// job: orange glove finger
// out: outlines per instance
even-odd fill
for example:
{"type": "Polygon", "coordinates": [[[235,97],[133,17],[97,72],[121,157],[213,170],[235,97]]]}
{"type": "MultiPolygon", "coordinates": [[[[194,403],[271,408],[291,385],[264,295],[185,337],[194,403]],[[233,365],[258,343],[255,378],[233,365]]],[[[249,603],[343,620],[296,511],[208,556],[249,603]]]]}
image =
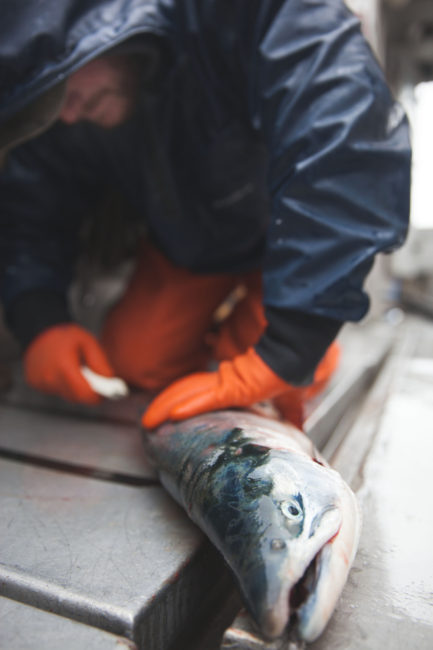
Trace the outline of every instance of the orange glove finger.
{"type": "Polygon", "coordinates": [[[257,356],[255,363],[263,364],[262,369],[260,366],[249,369],[244,367],[251,364],[252,354],[248,355],[243,355],[236,358],[234,363],[224,362],[220,364],[219,373],[209,373],[209,378],[206,382],[202,382],[202,390],[184,400],[173,408],[169,417],[174,420],[183,419],[217,409],[221,409],[233,406],[238,407],[247,407],[260,400],[274,396],[274,394],[287,389],[287,385],[275,375],[269,382],[269,375],[273,374],[257,356]],[[245,380],[242,374],[245,370],[245,380]]]}
{"type": "Polygon", "coordinates": [[[36,389],[52,394],[56,394],[71,401],[93,404],[100,402],[100,397],[91,387],[81,373],[81,365],[88,365],[96,372],[111,376],[113,372],[97,340],[87,331],[75,324],[68,323],[52,327],[38,335],[28,348],[23,359],[26,378],[27,382],[36,389]]]}
{"type": "Polygon", "coordinates": [[[100,402],[101,398],[90,386],[83,376],[78,365],[75,372],[67,367],[59,368],[55,375],[50,375],[40,378],[36,383],[32,379],[28,379],[28,383],[38,390],[50,394],[57,395],[70,402],[78,402],[90,404],[96,404],[100,402]]]}
{"type": "Polygon", "coordinates": [[[79,365],[69,365],[61,367],[61,374],[58,379],[59,385],[59,394],[69,401],[74,402],[83,403],[91,405],[100,403],[102,400],[101,396],[94,391],[83,375],[79,365]]]}
{"type": "Polygon", "coordinates": [[[194,396],[175,406],[170,413],[170,418],[174,420],[181,420],[220,408],[224,408],[225,405],[223,404],[216,398],[215,391],[212,389],[194,396]]]}
{"type": "Polygon", "coordinates": [[[305,389],[302,387],[292,387],[292,388],[273,399],[273,403],[283,420],[290,422],[302,430],[303,429],[304,419],[305,389]]]}
{"type": "Polygon", "coordinates": [[[142,418],[142,423],[144,427],[152,429],[160,425],[161,423],[170,418],[173,410],[178,404],[191,397],[203,391],[204,384],[208,381],[209,376],[215,373],[196,373],[176,381],[158,395],[151,403],[142,418]]]}
{"type": "Polygon", "coordinates": [[[94,338],[94,337],[86,332],[84,332],[85,336],[83,336],[80,347],[81,354],[84,361],[87,366],[96,373],[108,377],[114,377],[114,372],[105,353],[99,344],[94,338]]]}

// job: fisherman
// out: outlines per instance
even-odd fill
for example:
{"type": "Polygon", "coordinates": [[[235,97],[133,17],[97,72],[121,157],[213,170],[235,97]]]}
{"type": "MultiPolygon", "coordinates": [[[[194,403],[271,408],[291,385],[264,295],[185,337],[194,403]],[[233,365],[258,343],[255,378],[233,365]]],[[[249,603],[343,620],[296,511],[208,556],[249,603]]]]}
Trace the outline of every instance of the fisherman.
{"type": "Polygon", "coordinates": [[[4,162],[0,178],[1,297],[7,324],[22,346],[25,375],[32,387],[75,401],[92,404],[100,399],[81,374],[83,364],[103,375],[119,375],[132,385],[159,393],[143,416],[143,424],[151,428],[168,419],[180,419],[219,408],[244,407],[272,398],[284,417],[300,422],[303,400],[321,387],[336,366],[338,354],[334,341],[344,322],[362,320],[370,303],[362,286],[377,253],[391,251],[403,243],[408,223],[410,152],[405,114],[392,97],[379,66],[360,31],[359,20],[338,0],[47,0],[42,2],[3,0],[0,45],[0,146],[4,162]],[[123,296],[108,315],[98,338],[72,319],[67,297],[81,249],[81,233],[85,218],[116,187],[128,207],[122,214],[125,229],[129,219],[145,225],[133,274],[123,296]],[[233,294],[238,297],[231,312],[217,323],[221,305],[233,294]]]}

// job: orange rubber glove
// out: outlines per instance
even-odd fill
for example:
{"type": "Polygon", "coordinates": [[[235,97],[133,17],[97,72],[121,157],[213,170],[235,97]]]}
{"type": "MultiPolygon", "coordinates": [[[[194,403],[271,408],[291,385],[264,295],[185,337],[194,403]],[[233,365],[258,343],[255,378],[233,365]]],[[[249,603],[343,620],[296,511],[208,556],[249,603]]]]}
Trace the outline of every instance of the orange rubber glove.
{"type": "Polygon", "coordinates": [[[95,404],[101,401],[101,397],[92,389],[81,373],[80,367],[85,364],[96,373],[106,376],[114,376],[113,371],[103,351],[98,342],[88,331],[77,325],[68,323],[54,326],[44,331],[35,338],[26,350],[23,361],[26,380],[33,387],[44,392],[58,395],[69,401],[90,404],[95,404]]]}
{"type": "Polygon", "coordinates": [[[143,426],[151,429],[156,427],[167,419],[180,420],[209,411],[231,407],[247,407],[259,401],[277,396],[287,390],[288,384],[276,375],[256,353],[252,347],[245,353],[236,357],[231,361],[225,361],[221,362],[217,371],[197,373],[190,375],[175,382],[165,390],[152,402],[143,416],[142,421],[143,426]]]}

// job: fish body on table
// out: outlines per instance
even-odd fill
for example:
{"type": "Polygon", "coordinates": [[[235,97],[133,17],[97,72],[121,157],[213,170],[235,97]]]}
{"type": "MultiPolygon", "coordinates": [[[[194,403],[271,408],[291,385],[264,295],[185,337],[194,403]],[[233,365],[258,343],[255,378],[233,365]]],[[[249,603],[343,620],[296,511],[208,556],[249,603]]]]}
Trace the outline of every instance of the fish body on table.
{"type": "Polygon", "coordinates": [[[328,466],[306,435],[293,427],[253,413],[233,410],[205,414],[182,422],[165,424],[154,433],[145,433],[145,444],[156,465],[162,483],[219,550],[234,573],[246,606],[263,636],[272,640],[282,635],[288,626],[294,629],[301,640],[312,641],[320,635],[331,616],[346,581],[356,550],[359,536],[360,518],[355,496],[339,474],[328,466]]]}

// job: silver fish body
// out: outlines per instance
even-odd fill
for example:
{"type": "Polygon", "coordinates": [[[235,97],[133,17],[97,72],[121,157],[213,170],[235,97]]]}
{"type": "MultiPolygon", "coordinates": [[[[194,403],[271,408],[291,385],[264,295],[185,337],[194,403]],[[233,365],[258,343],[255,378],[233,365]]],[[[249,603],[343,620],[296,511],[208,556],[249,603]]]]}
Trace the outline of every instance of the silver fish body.
{"type": "Polygon", "coordinates": [[[359,536],[360,518],[355,496],[337,472],[331,469],[315,449],[308,437],[294,427],[251,413],[240,411],[221,411],[196,417],[182,422],[165,424],[155,433],[145,435],[145,444],[157,467],[162,483],[219,550],[234,573],[247,608],[262,634],[269,639],[279,638],[289,625],[295,629],[300,639],[311,642],[319,636],[331,616],[346,581],[356,550],[359,536]]]}

